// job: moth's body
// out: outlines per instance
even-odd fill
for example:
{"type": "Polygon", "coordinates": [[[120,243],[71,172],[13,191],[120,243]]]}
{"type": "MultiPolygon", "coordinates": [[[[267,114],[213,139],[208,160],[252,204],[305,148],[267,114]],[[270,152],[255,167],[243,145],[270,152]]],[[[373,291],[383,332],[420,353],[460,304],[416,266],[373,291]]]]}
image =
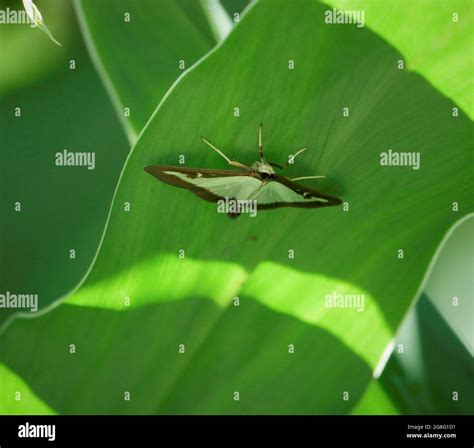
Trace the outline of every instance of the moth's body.
{"type": "Polygon", "coordinates": [[[252,165],[252,168],[258,175],[261,181],[270,180],[271,180],[275,177],[275,173],[271,165],[268,163],[264,161],[261,162],[257,161],[252,165]]]}
{"type": "MultiPolygon", "coordinates": [[[[259,152],[260,160],[255,162],[251,167],[231,160],[213,145],[203,138],[203,141],[226,159],[229,164],[240,170],[218,170],[155,165],[144,168],[147,172],[164,182],[177,187],[187,189],[206,201],[215,202],[226,199],[234,199],[238,201],[256,201],[258,210],[286,207],[313,208],[337,205],[343,203],[339,198],[321,193],[298,184],[294,180],[310,179],[325,176],[313,176],[291,179],[275,171],[274,167],[282,169],[290,163],[288,162],[281,166],[264,160],[260,125],[259,132],[259,152]]],[[[308,148],[303,148],[295,154],[294,158],[308,148]]],[[[236,217],[241,213],[228,213],[232,217],[236,217]]]]}

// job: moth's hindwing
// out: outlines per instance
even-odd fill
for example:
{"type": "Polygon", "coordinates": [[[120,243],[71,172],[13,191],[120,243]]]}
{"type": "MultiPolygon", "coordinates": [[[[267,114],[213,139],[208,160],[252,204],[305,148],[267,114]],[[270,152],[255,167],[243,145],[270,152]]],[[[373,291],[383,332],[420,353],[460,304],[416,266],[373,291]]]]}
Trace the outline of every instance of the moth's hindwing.
{"type": "Polygon", "coordinates": [[[321,193],[315,190],[303,186],[282,175],[276,174],[272,181],[267,183],[256,196],[258,203],[258,209],[269,209],[282,207],[315,208],[339,205],[343,202],[337,197],[321,193]]]}

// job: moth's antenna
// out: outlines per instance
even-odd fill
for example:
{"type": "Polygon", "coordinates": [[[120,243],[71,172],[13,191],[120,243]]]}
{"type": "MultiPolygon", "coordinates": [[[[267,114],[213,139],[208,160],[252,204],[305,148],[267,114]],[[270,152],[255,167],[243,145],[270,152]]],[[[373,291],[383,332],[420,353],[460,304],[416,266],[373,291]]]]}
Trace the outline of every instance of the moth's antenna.
{"type": "Polygon", "coordinates": [[[293,155],[290,155],[289,160],[285,163],[283,164],[283,168],[287,167],[290,163],[290,161],[291,159],[293,164],[295,158],[302,153],[308,149],[308,147],[304,147],[299,150],[293,155]]]}
{"type": "Polygon", "coordinates": [[[214,150],[220,155],[230,164],[232,164],[232,161],[220,150],[203,137],[202,136],[202,141],[212,148],[214,150]]]}
{"type": "Polygon", "coordinates": [[[316,176],[306,176],[294,178],[291,179],[292,181],[296,181],[310,179],[324,178],[327,177],[323,175],[320,175],[316,176]]]}
{"type": "Polygon", "coordinates": [[[234,161],[230,159],[220,150],[203,137],[201,137],[202,141],[212,148],[214,150],[226,160],[229,165],[242,169],[249,171],[253,170],[252,169],[246,165],[236,161],[234,161]]]}
{"type": "Polygon", "coordinates": [[[263,154],[262,135],[262,126],[261,122],[259,126],[258,141],[258,149],[260,161],[263,162],[264,158],[263,154]]]}
{"type": "Polygon", "coordinates": [[[302,153],[308,149],[308,147],[303,147],[294,154],[293,159],[297,157],[298,155],[302,153]]]}

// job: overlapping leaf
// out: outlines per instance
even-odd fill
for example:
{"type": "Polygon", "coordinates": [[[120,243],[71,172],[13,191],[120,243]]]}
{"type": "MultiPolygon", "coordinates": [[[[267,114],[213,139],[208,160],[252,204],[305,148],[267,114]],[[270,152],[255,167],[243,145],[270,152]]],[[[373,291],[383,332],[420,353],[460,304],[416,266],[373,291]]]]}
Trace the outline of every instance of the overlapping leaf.
{"type": "Polygon", "coordinates": [[[132,142],[134,141],[165,93],[181,73],[212,48],[216,40],[206,14],[207,10],[201,1],[181,0],[142,0],[135,2],[120,0],[77,0],[76,9],[81,20],[84,36],[91,52],[95,57],[97,66],[102,73],[110,94],[132,142]]]}

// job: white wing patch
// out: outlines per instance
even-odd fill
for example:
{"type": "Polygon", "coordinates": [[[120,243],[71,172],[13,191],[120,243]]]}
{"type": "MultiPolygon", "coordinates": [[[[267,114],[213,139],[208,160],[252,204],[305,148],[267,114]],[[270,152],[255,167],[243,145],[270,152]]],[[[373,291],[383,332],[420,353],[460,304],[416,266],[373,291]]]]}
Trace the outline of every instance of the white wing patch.
{"type": "Polygon", "coordinates": [[[248,176],[236,176],[214,177],[201,177],[198,175],[194,178],[187,176],[189,174],[172,171],[164,171],[165,174],[175,176],[184,181],[205,189],[220,197],[234,198],[238,200],[244,200],[249,199],[252,194],[262,185],[261,181],[255,178],[248,176]]]}
{"type": "Polygon", "coordinates": [[[318,202],[325,203],[329,202],[328,200],[323,198],[310,196],[306,197],[297,193],[291,189],[280,183],[275,181],[270,181],[263,186],[257,193],[252,196],[252,199],[256,199],[258,203],[262,204],[285,203],[305,203],[318,202]]]}
{"type": "Polygon", "coordinates": [[[329,202],[327,199],[309,196],[305,197],[282,184],[275,181],[270,181],[264,184],[262,181],[250,176],[201,177],[198,173],[196,178],[191,178],[188,174],[174,171],[164,171],[165,174],[175,176],[186,182],[197,186],[203,188],[220,197],[226,198],[234,198],[238,200],[255,200],[260,204],[291,203],[305,203],[318,202],[325,203],[329,202]]]}

